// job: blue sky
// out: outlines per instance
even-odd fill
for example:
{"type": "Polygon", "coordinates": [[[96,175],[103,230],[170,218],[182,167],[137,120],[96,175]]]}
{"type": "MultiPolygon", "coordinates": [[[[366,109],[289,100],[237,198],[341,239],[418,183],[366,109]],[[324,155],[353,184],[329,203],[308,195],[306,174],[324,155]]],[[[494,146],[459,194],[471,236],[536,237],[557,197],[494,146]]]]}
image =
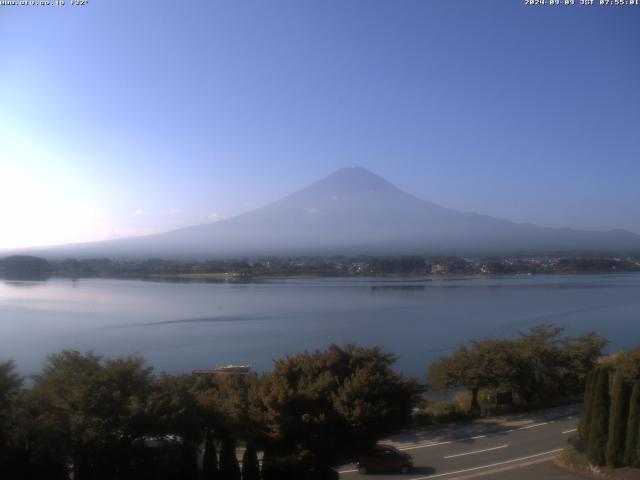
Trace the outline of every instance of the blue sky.
{"type": "Polygon", "coordinates": [[[0,217],[3,224],[0,248],[80,241],[143,234],[231,216],[261,206],[345,166],[362,165],[420,197],[450,207],[545,225],[595,229],[626,228],[640,234],[640,7],[529,7],[516,0],[427,1],[423,0],[223,1],[90,0],[86,7],[73,7],[68,0],[66,7],[0,6],[0,217]]]}

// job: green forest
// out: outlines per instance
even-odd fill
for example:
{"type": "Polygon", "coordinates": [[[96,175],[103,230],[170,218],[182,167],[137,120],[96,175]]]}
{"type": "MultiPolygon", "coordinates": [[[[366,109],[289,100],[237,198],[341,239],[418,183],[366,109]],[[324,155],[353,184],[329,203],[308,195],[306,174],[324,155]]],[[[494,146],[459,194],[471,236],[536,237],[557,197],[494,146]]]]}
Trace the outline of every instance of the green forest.
{"type": "MultiPolygon", "coordinates": [[[[38,376],[22,378],[11,361],[0,362],[0,478],[67,479],[72,473],[74,480],[171,479],[223,479],[227,480],[320,479],[338,478],[334,468],[354,461],[380,440],[429,416],[429,421],[438,420],[433,413],[449,402],[435,397],[450,395],[467,395],[471,399],[464,413],[466,419],[496,412],[497,398],[508,399],[507,409],[527,409],[569,401],[583,393],[588,378],[591,386],[606,340],[592,332],[577,338],[565,336],[562,328],[542,324],[513,338],[483,339],[461,346],[429,367],[426,383],[394,371],[395,356],[378,347],[343,346],[331,345],[325,349],[286,356],[275,361],[272,372],[210,376],[206,377],[188,374],[155,374],[142,357],[104,358],[91,352],[63,351],[49,356],[38,376]]],[[[632,395],[640,396],[637,386],[632,395]]]]}
{"type": "Polygon", "coordinates": [[[325,350],[289,356],[276,361],[272,372],[266,375],[235,375],[207,378],[190,375],[155,375],[140,357],[106,359],[92,353],[65,351],[49,356],[41,373],[28,383],[17,374],[11,361],[0,364],[0,478],[67,479],[72,472],[74,480],[95,479],[240,479],[333,478],[331,467],[351,460],[357,453],[373,446],[378,439],[408,424],[417,389],[414,382],[393,371],[394,357],[378,348],[333,345],[325,350]],[[260,472],[257,449],[264,452],[260,472]],[[242,453],[242,469],[237,458],[242,453]]]}

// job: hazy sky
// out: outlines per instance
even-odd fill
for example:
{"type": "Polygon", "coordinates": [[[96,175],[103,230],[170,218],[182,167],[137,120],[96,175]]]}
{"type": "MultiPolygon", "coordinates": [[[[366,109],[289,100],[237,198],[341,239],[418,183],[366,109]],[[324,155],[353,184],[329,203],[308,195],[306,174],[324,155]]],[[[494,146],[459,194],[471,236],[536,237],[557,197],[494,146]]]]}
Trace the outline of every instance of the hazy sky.
{"type": "Polygon", "coordinates": [[[74,7],[69,0],[65,7],[0,6],[0,248],[90,240],[140,234],[223,218],[268,203],[344,166],[361,165],[420,197],[449,207],[551,226],[603,229],[621,227],[640,233],[640,7],[528,7],[518,0],[425,1],[318,0],[195,0],[90,0],[86,7],[74,7]]]}

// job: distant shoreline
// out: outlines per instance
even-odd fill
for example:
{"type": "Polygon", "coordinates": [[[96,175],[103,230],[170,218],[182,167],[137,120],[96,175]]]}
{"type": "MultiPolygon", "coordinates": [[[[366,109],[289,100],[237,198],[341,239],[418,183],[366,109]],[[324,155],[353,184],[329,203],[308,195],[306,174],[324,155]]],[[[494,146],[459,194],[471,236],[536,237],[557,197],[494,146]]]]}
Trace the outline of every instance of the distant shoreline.
{"type": "Polygon", "coordinates": [[[349,257],[272,257],[249,259],[203,260],[198,261],[153,259],[137,260],[85,259],[50,260],[31,256],[13,256],[0,259],[0,277],[11,280],[42,280],[50,277],[73,278],[119,278],[156,280],[229,282],[248,281],[252,279],[305,277],[318,278],[334,277],[339,278],[387,277],[406,278],[443,278],[547,275],[560,274],[602,274],[640,272],[640,256],[621,257],[611,256],[525,256],[518,257],[396,256],[375,257],[360,255],[349,257]]]}
{"type": "Polygon", "coordinates": [[[382,282],[386,280],[390,282],[424,282],[454,280],[510,279],[561,276],[588,277],[593,276],[638,275],[640,272],[616,272],[605,271],[601,272],[556,272],[513,274],[450,274],[428,275],[395,274],[379,275],[328,275],[314,274],[246,275],[234,273],[184,274],[161,274],[142,276],[85,276],[79,277],[52,275],[46,278],[12,278],[0,277],[0,281],[7,283],[44,283],[50,280],[69,280],[73,281],[86,280],[111,280],[168,283],[215,283],[219,284],[228,283],[244,284],[282,280],[348,280],[366,282],[382,282]]]}

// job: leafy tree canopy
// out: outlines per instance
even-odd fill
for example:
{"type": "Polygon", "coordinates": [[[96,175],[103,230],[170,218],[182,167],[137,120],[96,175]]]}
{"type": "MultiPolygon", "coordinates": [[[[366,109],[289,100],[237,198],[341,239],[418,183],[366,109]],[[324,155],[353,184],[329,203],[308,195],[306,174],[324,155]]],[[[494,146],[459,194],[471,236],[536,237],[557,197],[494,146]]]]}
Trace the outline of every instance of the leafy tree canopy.
{"type": "Polygon", "coordinates": [[[342,347],[331,345],[328,349],[286,357],[277,361],[273,372],[262,389],[267,448],[281,462],[323,468],[351,460],[363,449],[370,447],[382,436],[390,433],[407,424],[415,397],[416,385],[391,369],[396,357],[377,348],[365,348],[349,345],[342,347]]]}
{"type": "Polygon", "coordinates": [[[541,399],[549,399],[559,395],[576,394],[583,390],[588,372],[593,368],[601,354],[606,341],[596,333],[589,333],[580,337],[560,337],[564,329],[550,325],[540,325],[532,328],[515,339],[490,339],[471,342],[470,346],[461,345],[450,356],[442,358],[432,364],[428,374],[429,383],[435,388],[443,392],[450,389],[465,388],[471,392],[472,400],[471,407],[472,413],[478,413],[478,390],[486,388],[510,388],[515,390],[524,402],[530,402],[541,399]]]}

